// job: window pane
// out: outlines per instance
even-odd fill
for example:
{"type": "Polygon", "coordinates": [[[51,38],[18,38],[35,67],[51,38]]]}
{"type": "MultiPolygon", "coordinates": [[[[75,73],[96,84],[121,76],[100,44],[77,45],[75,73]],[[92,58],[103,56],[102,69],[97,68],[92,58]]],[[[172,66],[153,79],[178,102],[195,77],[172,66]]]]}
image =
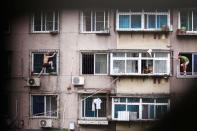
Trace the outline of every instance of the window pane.
{"type": "Polygon", "coordinates": [[[140,102],[140,98],[126,98],[128,99],[128,103],[140,102]]]}
{"type": "Polygon", "coordinates": [[[129,28],[129,15],[119,15],[119,28],[129,28]]]}
{"type": "Polygon", "coordinates": [[[32,101],[33,105],[32,115],[37,116],[43,116],[44,114],[44,96],[32,96],[33,101],[32,99],[33,103],[32,101]]]}
{"type": "Polygon", "coordinates": [[[82,74],[94,74],[94,55],[92,54],[82,54],[82,74]]]}
{"type": "Polygon", "coordinates": [[[97,110],[94,110],[93,112],[92,106],[93,98],[89,97],[90,98],[86,98],[85,101],[85,117],[96,117],[97,115],[97,110]]]}
{"type": "Polygon", "coordinates": [[[197,72],[197,55],[194,55],[194,73],[196,76],[197,72]]]}
{"type": "Polygon", "coordinates": [[[156,54],[155,52],[155,57],[168,57],[168,53],[161,52],[157,52],[156,54]]]}
{"type": "Polygon", "coordinates": [[[153,73],[153,60],[142,60],[141,65],[141,70],[142,68],[141,72],[144,74],[153,73]]]}
{"type": "Polygon", "coordinates": [[[152,57],[153,56],[152,52],[151,54],[147,53],[142,53],[142,57],[152,57]]]}
{"type": "Polygon", "coordinates": [[[47,116],[57,116],[57,99],[56,101],[57,97],[58,96],[46,96],[46,112],[47,116]]]}
{"type": "Polygon", "coordinates": [[[166,98],[157,98],[156,101],[156,103],[168,103],[168,99],[166,98]]]}
{"type": "Polygon", "coordinates": [[[152,98],[142,98],[142,102],[145,103],[154,103],[154,99],[152,98]]]}
{"type": "Polygon", "coordinates": [[[157,15],[157,28],[160,28],[167,25],[167,15],[157,15]]]}
{"type": "Polygon", "coordinates": [[[35,13],[34,16],[34,31],[41,31],[41,13],[39,12],[40,13],[35,13]]]}
{"type": "Polygon", "coordinates": [[[154,119],[154,105],[142,105],[142,119],[154,119]]]}
{"type": "Polygon", "coordinates": [[[197,31],[197,11],[193,11],[193,31],[197,31]]]}
{"type": "Polygon", "coordinates": [[[125,73],[125,61],[123,60],[114,60],[113,63],[113,72],[116,73],[125,73]]]}
{"type": "Polygon", "coordinates": [[[182,28],[184,28],[189,29],[187,28],[189,23],[188,22],[188,12],[184,11],[181,11],[180,14],[181,29],[182,28]]]}
{"type": "MultiPolygon", "coordinates": [[[[127,111],[134,112],[138,113],[137,114],[137,118],[139,118],[139,105],[128,105],[127,107],[127,111]]],[[[135,117],[134,115],[133,117],[135,117]]]]}
{"type": "Polygon", "coordinates": [[[95,57],[96,57],[95,60],[95,73],[102,74],[106,74],[107,72],[107,54],[96,54],[95,57]]]}
{"type": "Polygon", "coordinates": [[[125,57],[125,53],[113,53],[113,57],[125,57]]]}
{"type": "Polygon", "coordinates": [[[168,112],[167,111],[167,105],[156,105],[156,118],[158,119],[162,117],[164,113],[168,112]]]}
{"type": "Polygon", "coordinates": [[[106,117],[106,106],[107,102],[106,104],[106,98],[104,97],[101,98],[100,96],[101,102],[102,102],[101,105],[101,109],[98,109],[98,117],[106,117]]]}
{"type": "Polygon", "coordinates": [[[104,29],[104,11],[103,11],[98,12],[97,10],[96,15],[96,31],[103,31],[104,29]]]}
{"type": "Polygon", "coordinates": [[[115,105],[115,109],[114,116],[116,118],[118,118],[118,111],[126,111],[126,105],[115,105]]]}
{"type": "Polygon", "coordinates": [[[129,57],[139,57],[139,53],[134,53],[128,52],[130,53],[126,53],[126,56],[129,57]]]}
{"type": "Polygon", "coordinates": [[[124,102],[122,103],[126,102],[126,98],[120,98],[120,102],[124,102]]]}
{"type": "Polygon", "coordinates": [[[127,65],[126,69],[126,73],[137,73],[138,71],[138,61],[136,60],[127,60],[126,63],[127,61],[126,65],[127,63],[126,67],[127,65]]]}
{"type": "Polygon", "coordinates": [[[154,63],[155,61],[154,66],[154,73],[167,73],[167,61],[165,60],[155,60],[154,63]]]}
{"type": "Polygon", "coordinates": [[[83,11],[83,30],[86,31],[91,31],[91,25],[92,27],[91,22],[92,21],[91,18],[92,18],[91,15],[91,11],[89,10],[85,11],[83,11]]]}
{"type": "Polygon", "coordinates": [[[148,15],[147,20],[148,18],[148,28],[155,28],[156,26],[156,15],[148,15]]]}
{"type": "Polygon", "coordinates": [[[46,31],[52,31],[53,29],[53,13],[51,10],[50,12],[46,12],[45,14],[46,24],[46,31]]]}
{"type": "Polygon", "coordinates": [[[42,69],[43,61],[43,57],[44,59],[43,54],[33,54],[34,57],[33,62],[33,72],[36,73],[40,73],[42,69]]]}
{"type": "Polygon", "coordinates": [[[55,12],[55,29],[57,32],[58,28],[58,12],[55,12]]]}
{"type": "Polygon", "coordinates": [[[141,15],[131,15],[131,28],[141,28],[141,15]]]}

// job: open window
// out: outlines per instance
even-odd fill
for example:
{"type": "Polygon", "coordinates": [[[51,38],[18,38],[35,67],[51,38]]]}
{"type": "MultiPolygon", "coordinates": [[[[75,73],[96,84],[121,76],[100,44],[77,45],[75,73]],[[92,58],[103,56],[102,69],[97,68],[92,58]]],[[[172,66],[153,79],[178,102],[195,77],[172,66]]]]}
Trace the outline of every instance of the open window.
{"type": "Polygon", "coordinates": [[[106,96],[90,96],[92,97],[83,96],[82,99],[82,107],[81,105],[82,118],[95,118],[95,119],[99,118],[97,119],[102,118],[106,118],[107,112],[106,114],[107,110],[107,100],[106,96]]]}
{"type": "Polygon", "coordinates": [[[90,74],[105,75],[108,73],[108,54],[104,53],[82,53],[82,74],[90,74]]]}
{"type": "Polygon", "coordinates": [[[32,32],[36,33],[37,32],[58,32],[59,28],[59,15],[57,11],[40,11],[33,13],[32,18],[32,32]]]}
{"type": "Polygon", "coordinates": [[[57,104],[57,100],[58,96],[56,95],[31,95],[31,116],[34,117],[57,117],[58,115],[57,104]]]}
{"type": "Polygon", "coordinates": [[[31,53],[32,59],[32,66],[31,73],[35,75],[50,74],[57,74],[58,72],[58,51],[54,50],[49,50],[45,51],[34,51],[31,53]]]}
{"type": "Polygon", "coordinates": [[[184,60],[180,59],[178,67],[179,70],[178,71],[179,76],[185,76],[183,77],[192,76],[197,76],[197,53],[180,53],[181,56],[187,57],[187,58],[189,61],[188,65],[187,63],[186,73],[185,75],[183,65],[180,65],[184,63],[184,60]]]}

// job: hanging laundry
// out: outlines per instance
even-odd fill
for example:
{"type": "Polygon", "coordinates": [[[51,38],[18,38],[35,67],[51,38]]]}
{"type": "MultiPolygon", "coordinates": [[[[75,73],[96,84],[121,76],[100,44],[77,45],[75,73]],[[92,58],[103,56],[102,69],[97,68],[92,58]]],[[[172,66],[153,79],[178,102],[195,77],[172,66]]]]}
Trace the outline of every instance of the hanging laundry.
{"type": "Polygon", "coordinates": [[[93,99],[92,104],[92,111],[95,111],[95,109],[101,109],[101,105],[102,101],[100,98],[95,98],[97,99],[93,99]]]}

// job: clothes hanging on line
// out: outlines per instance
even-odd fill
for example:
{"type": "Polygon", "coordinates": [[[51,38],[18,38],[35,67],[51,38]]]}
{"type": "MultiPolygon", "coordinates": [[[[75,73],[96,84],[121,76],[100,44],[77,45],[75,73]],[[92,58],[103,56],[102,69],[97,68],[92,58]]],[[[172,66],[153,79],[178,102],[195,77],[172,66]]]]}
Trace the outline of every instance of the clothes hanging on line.
{"type": "Polygon", "coordinates": [[[102,101],[100,98],[95,98],[97,99],[93,99],[92,104],[92,111],[95,111],[95,109],[101,109],[101,105],[102,101]]]}

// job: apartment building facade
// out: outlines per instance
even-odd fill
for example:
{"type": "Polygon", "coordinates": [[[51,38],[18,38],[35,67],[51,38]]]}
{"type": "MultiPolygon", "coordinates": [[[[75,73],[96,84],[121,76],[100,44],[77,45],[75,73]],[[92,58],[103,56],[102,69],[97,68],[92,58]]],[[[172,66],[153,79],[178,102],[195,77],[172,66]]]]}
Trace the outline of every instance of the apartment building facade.
{"type": "Polygon", "coordinates": [[[188,82],[195,79],[197,66],[196,59],[197,48],[196,29],[197,14],[195,9],[155,8],[140,8],[136,9],[132,8],[121,9],[117,8],[81,8],[79,9],[38,10],[22,14],[14,18],[11,22],[5,37],[7,41],[6,51],[8,59],[7,63],[8,73],[6,84],[7,90],[5,97],[9,98],[10,113],[7,122],[10,127],[24,129],[38,129],[42,130],[59,129],[65,129],[81,131],[90,130],[103,130],[142,130],[147,128],[169,111],[172,104],[171,99],[171,94],[184,93],[188,82]],[[184,75],[178,59],[178,53],[188,57],[190,61],[186,75],[184,75]]]}

